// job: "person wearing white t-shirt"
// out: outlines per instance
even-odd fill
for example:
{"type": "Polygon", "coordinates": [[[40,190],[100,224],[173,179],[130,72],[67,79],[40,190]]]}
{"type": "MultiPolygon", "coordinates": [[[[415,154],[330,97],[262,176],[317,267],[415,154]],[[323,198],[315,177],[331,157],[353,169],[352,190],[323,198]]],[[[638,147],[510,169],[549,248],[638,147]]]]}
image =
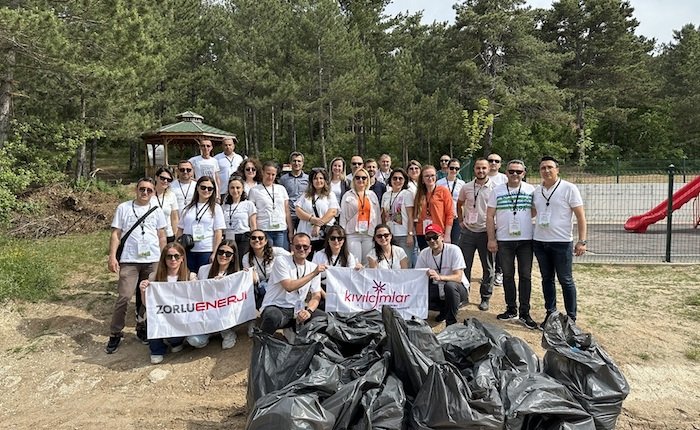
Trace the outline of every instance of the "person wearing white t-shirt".
{"type": "Polygon", "coordinates": [[[392,244],[392,234],[387,224],[378,224],[374,231],[374,248],[369,253],[367,257],[369,268],[392,269],[404,269],[408,268],[408,258],[403,248],[392,244]]]}
{"type": "Polygon", "coordinates": [[[453,223],[453,229],[451,231],[451,243],[458,244],[461,232],[461,228],[454,228],[454,227],[459,225],[458,213],[457,208],[457,204],[461,190],[465,183],[458,175],[461,165],[458,159],[452,158],[449,163],[447,176],[442,178],[437,181],[437,186],[445,186],[451,193],[453,201],[453,207],[455,218],[453,223]]]}
{"type": "Polygon", "coordinates": [[[258,227],[264,231],[273,245],[288,249],[289,240],[293,234],[293,225],[289,208],[289,199],[287,191],[284,186],[274,183],[278,172],[277,166],[274,161],[266,161],[262,167],[263,171],[262,183],[252,188],[249,194],[249,198],[256,206],[258,227]]]}
{"type": "Polygon", "coordinates": [[[530,317],[531,276],[533,256],[532,245],[533,226],[532,221],[532,202],[534,187],[522,180],[526,170],[524,162],[520,160],[512,160],[507,164],[508,182],[495,187],[489,198],[486,221],[488,238],[488,248],[490,252],[499,252],[503,273],[503,284],[506,306],[506,312],[497,315],[498,320],[512,320],[518,318],[527,328],[536,329],[539,325],[530,317]],[[515,275],[515,265],[517,259],[518,285],[516,292],[515,275]]]}
{"type": "Polygon", "coordinates": [[[242,267],[245,269],[251,269],[253,273],[254,290],[256,306],[256,309],[260,309],[264,298],[274,262],[278,256],[287,256],[292,255],[288,251],[278,247],[273,247],[267,238],[267,236],[261,229],[255,229],[250,232],[250,251],[242,257],[242,267]]]}
{"type": "Polygon", "coordinates": [[[502,165],[502,157],[495,153],[491,153],[487,158],[489,170],[488,172],[489,180],[495,185],[506,183],[508,181],[508,177],[504,174],[499,172],[502,165]]]}
{"type": "Polygon", "coordinates": [[[237,176],[233,176],[228,182],[228,193],[224,199],[221,206],[226,220],[226,228],[223,235],[227,239],[235,240],[238,250],[239,259],[248,252],[250,241],[249,242],[250,231],[257,229],[257,209],[254,203],[247,199],[243,179],[237,176]]]}
{"type": "Polygon", "coordinates": [[[567,315],[575,322],[577,315],[576,289],[572,273],[573,255],[580,256],[586,252],[587,240],[587,226],[582,198],[578,188],[573,184],[559,178],[559,161],[547,155],[541,159],[539,167],[542,183],[533,191],[533,204],[536,217],[533,239],[533,251],[538,261],[542,280],[542,287],[547,317],[556,310],[555,273],[561,286],[567,315]],[[574,246],[573,239],[572,214],[576,216],[578,240],[574,246]]]}
{"type": "Polygon", "coordinates": [[[297,233],[307,233],[311,238],[312,248],[314,252],[319,250],[323,247],[324,241],[324,232],[326,228],[334,225],[339,207],[338,200],[335,195],[330,189],[329,177],[325,169],[321,168],[312,169],[310,176],[310,181],[305,193],[295,202],[296,214],[299,220],[297,228],[297,233]]]}
{"type": "Polygon", "coordinates": [[[176,196],[170,189],[170,185],[173,181],[172,171],[165,167],[161,167],[156,170],[155,176],[156,183],[154,195],[152,199],[156,202],[163,211],[166,218],[166,235],[168,243],[175,241],[175,230],[179,221],[179,209],[176,196]]]}
{"type": "Polygon", "coordinates": [[[429,269],[427,273],[429,280],[429,309],[440,311],[435,321],[446,321],[446,325],[457,323],[457,315],[460,305],[468,303],[469,291],[469,283],[464,272],[465,264],[461,251],[457,245],[444,243],[444,231],[439,224],[431,224],[425,228],[425,238],[429,246],[420,252],[416,265],[416,269],[429,269]]]}
{"type": "MultiPolygon", "coordinates": [[[[128,305],[140,282],[147,279],[155,269],[160,258],[161,249],[167,244],[165,231],[166,223],[164,212],[151,200],[156,188],[152,178],[140,178],[135,188],[136,198],[120,204],[117,208],[112,222],[109,248],[108,267],[110,271],[119,274],[118,289],[118,296],[114,306],[110,329],[110,337],[104,351],[109,354],[116,352],[123,336],[128,305]],[[121,240],[130,230],[131,232],[124,242],[121,255],[117,256],[121,240]],[[142,217],[143,221],[136,225],[142,217]]],[[[145,333],[145,309],[137,304],[137,335],[141,341],[147,341],[145,333]]]]}
{"type": "MultiPolygon", "coordinates": [[[[243,160],[242,156],[234,152],[237,139],[235,136],[228,136],[223,138],[222,143],[222,152],[215,155],[214,157],[217,161],[219,165],[219,183],[222,187],[227,184],[231,175],[236,172],[243,160]]],[[[222,202],[225,197],[226,190],[222,188],[222,202]]]]}
{"type": "MultiPolygon", "coordinates": [[[[415,235],[415,226],[413,220],[413,215],[414,195],[408,188],[408,174],[401,168],[395,168],[391,173],[388,180],[389,184],[387,191],[383,195],[381,203],[381,213],[382,221],[390,228],[394,243],[401,247],[406,255],[411,256],[413,252],[415,235]]],[[[411,260],[409,257],[409,267],[413,266],[411,260]]]]}
{"type": "MultiPolygon", "coordinates": [[[[196,182],[193,178],[194,169],[192,163],[187,160],[183,160],[178,163],[178,179],[172,182],[171,187],[171,191],[174,193],[177,200],[179,215],[181,216],[184,209],[192,200],[196,186],[196,182]]],[[[172,227],[176,228],[177,224],[172,227]]]]}
{"type": "Polygon", "coordinates": [[[297,233],[292,238],[293,256],[282,256],[276,259],[261,309],[261,331],[272,335],[277,329],[284,328],[301,324],[313,318],[326,314],[318,308],[321,297],[320,274],[326,270],[326,265],[318,265],[306,259],[311,249],[311,239],[306,233],[297,233]]]}
{"type": "MultiPolygon", "coordinates": [[[[354,268],[359,270],[363,267],[355,257],[349,252],[344,229],[338,225],[333,225],[327,231],[324,248],[316,252],[312,258],[312,262],[319,265],[354,268]]],[[[321,275],[322,298],[318,308],[325,311],[326,275],[324,271],[321,275]]]]}
{"type": "Polygon", "coordinates": [[[198,179],[204,176],[208,176],[215,179],[215,184],[217,191],[217,195],[221,192],[222,188],[221,187],[219,172],[220,172],[219,161],[212,156],[213,145],[211,141],[206,138],[199,143],[200,155],[192,157],[189,160],[192,164],[194,168],[195,178],[198,179]]]}

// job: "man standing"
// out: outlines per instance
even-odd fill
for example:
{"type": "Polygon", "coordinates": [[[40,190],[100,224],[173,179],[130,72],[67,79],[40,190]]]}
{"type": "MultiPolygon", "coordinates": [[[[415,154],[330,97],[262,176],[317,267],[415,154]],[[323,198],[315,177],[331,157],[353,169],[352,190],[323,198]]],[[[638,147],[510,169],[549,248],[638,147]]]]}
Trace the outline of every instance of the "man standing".
{"type": "Polygon", "coordinates": [[[218,161],[220,174],[219,182],[222,187],[219,191],[222,196],[222,203],[228,191],[227,188],[230,175],[237,171],[240,164],[243,160],[242,156],[234,152],[237,139],[235,136],[226,136],[222,142],[222,152],[213,157],[218,161]]]}
{"type": "MultiPolygon", "coordinates": [[[[146,280],[158,263],[161,250],[166,244],[165,228],[166,224],[165,215],[157,204],[151,202],[156,188],[151,178],[142,178],[137,182],[135,199],[120,204],[117,208],[113,219],[110,239],[108,265],[109,271],[119,274],[118,289],[118,297],[115,303],[110,328],[110,337],[104,351],[108,354],[116,352],[122,340],[128,304],[141,281],[146,280]],[[126,237],[122,249],[121,255],[117,255],[122,237],[126,237]]],[[[137,335],[142,342],[147,342],[144,317],[145,309],[137,304],[137,335]]]]}
{"type": "Polygon", "coordinates": [[[440,157],[440,164],[439,169],[437,173],[437,178],[438,180],[448,176],[449,172],[449,165],[451,157],[450,155],[445,154],[440,157]]]}
{"type": "Polygon", "coordinates": [[[191,202],[197,185],[193,179],[193,164],[188,160],[181,160],[178,164],[178,179],[171,184],[171,189],[176,197],[178,205],[179,214],[182,215],[184,208],[191,202]]]}
{"type": "Polygon", "coordinates": [[[194,168],[195,178],[200,178],[204,176],[208,176],[215,179],[218,194],[222,194],[222,188],[219,175],[218,173],[220,169],[218,160],[211,156],[213,145],[211,141],[207,139],[201,141],[199,145],[200,155],[192,157],[189,160],[192,164],[194,168]]]}
{"type": "Polygon", "coordinates": [[[326,270],[326,265],[318,265],[306,259],[311,249],[310,237],[304,233],[296,233],[292,239],[292,248],[293,254],[289,256],[283,255],[276,257],[261,308],[261,331],[272,335],[277,329],[295,326],[295,322],[303,323],[312,318],[324,315],[326,313],[317,309],[321,298],[320,274],[326,270]],[[310,292],[310,297],[307,303],[307,296],[310,292]]]}
{"type": "Polygon", "coordinates": [[[504,174],[499,171],[502,164],[502,160],[501,156],[495,153],[491,153],[487,158],[489,169],[488,174],[490,181],[495,185],[506,183],[508,181],[508,177],[504,174]]]}
{"type": "Polygon", "coordinates": [[[428,248],[422,250],[418,257],[415,268],[420,269],[425,268],[429,269],[427,273],[429,280],[429,303],[430,309],[439,311],[436,321],[446,321],[446,325],[457,323],[457,313],[461,304],[468,302],[469,284],[464,272],[465,264],[462,254],[457,245],[444,243],[444,231],[438,224],[431,224],[425,228],[425,238],[428,244],[428,248]]]}
{"type": "Polygon", "coordinates": [[[375,175],[375,179],[380,182],[386,185],[384,186],[390,187],[389,179],[391,176],[391,157],[387,154],[382,154],[379,158],[379,169],[375,175]]]}
{"type": "Polygon", "coordinates": [[[481,302],[478,309],[485,311],[489,309],[489,303],[493,287],[491,281],[494,274],[492,269],[493,259],[487,248],[488,237],[486,230],[486,216],[488,200],[494,186],[487,174],[489,169],[487,160],[479,157],[474,164],[474,171],[475,179],[465,184],[461,189],[457,205],[458,215],[460,222],[461,232],[459,246],[461,248],[466,265],[465,272],[471,283],[472,278],[471,271],[475,252],[478,251],[483,273],[480,288],[481,302]]]}
{"type": "Polygon", "coordinates": [[[507,166],[508,183],[495,186],[489,198],[486,221],[488,238],[488,250],[493,253],[498,252],[500,257],[503,270],[503,283],[505,300],[507,307],[505,312],[496,316],[500,320],[510,320],[518,318],[528,329],[536,329],[539,325],[530,317],[531,276],[533,255],[532,246],[533,225],[531,220],[532,208],[532,202],[534,187],[522,180],[526,170],[524,162],[520,160],[511,160],[507,166]],[[515,262],[516,258],[518,271],[518,290],[519,308],[516,299],[515,270],[515,262]]]}
{"type": "Polygon", "coordinates": [[[373,159],[369,159],[365,160],[364,167],[368,171],[369,177],[369,189],[373,191],[377,196],[378,200],[381,202],[383,194],[385,193],[387,188],[385,184],[378,181],[376,177],[378,169],[377,162],[373,159]]]}
{"type": "Polygon", "coordinates": [[[279,182],[286,188],[289,199],[289,208],[293,225],[293,231],[295,231],[299,223],[299,219],[296,214],[295,207],[296,202],[307,190],[309,183],[309,175],[303,172],[304,160],[303,154],[299,152],[291,152],[290,157],[291,171],[281,176],[279,182]]]}
{"type": "Polygon", "coordinates": [[[354,175],[357,170],[358,169],[364,165],[364,162],[362,157],[358,155],[355,155],[351,157],[350,168],[351,168],[351,172],[346,176],[346,180],[351,184],[354,179],[354,175]]]}
{"type": "Polygon", "coordinates": [[[533,192],[533,203],[536,216],[533,241],[533,250],[539,264],[547,317],[556,310],[555,272],[560,283],[567,315],[575,322],[577,315],[576,289],[572,273],[572,255],[581,256],[586,252],[587,225],[582,198],[578,189],[574,184],[559,178],[559,162],[551,156],[546,156],[541,159],[539,167],[542,182],[533,192]],[[572,213],[577,218],[578,241],[573,245],[572,213]]]}

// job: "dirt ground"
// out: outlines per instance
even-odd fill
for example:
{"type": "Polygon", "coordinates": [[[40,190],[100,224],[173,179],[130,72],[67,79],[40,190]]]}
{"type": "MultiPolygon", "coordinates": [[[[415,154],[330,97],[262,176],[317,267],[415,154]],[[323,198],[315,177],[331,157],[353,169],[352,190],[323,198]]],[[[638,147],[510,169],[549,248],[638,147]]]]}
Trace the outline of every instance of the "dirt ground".
{"type": "MultiPolygon", "coordinates": [[[[51,303],[5,303],[0,322],[0,427],[10,429],[42,428],[65,429],[102,428],[137,429],[149,428],[196,429],[244,428],[246,418],[245,395],[251,342],[241,328],[238,343],[232,350],[221,351],[218,338],[200,351],[187,346],[181,353],[167,355],[164,364],[150,365],[148,349],[135,338],[130,310],[126,337],[117,353],[108,356],[103,352],[111,310],[115,296],[115,282],[91,283],[97,274],[86,274],[71,280],[71,286],[51,303]]],[[[686,300],[700,288],[700,267],[666,266],[662,269],[615,266],[593,268],[577,264],[574,274],[579,288],[579,324],[586,330],[591,331],[621,367],[632,388],[617,425],[621,429],[700,429],[700,363],[687,357],[689,349],[697,354],[700,343],[700,323],[696,307],[689,310],[686,300]]],[[[473,317],[495,324],[524,339],[543,357],[540,332],[528,330],[519,324],[498,322],[494,316],[503,310],[503,289],[496,287],[490,311],[480,312],[473,303],[459,315],[464,318],[473,317]]],[[[533,316],[538,321],[543,315],[538,273],[534,269],[533,316]]],[[[470,302],[478,302],[478,286],[473,284],[470,302]]],[[[445,326],[433,323],[437,332],[445,326]]]]}

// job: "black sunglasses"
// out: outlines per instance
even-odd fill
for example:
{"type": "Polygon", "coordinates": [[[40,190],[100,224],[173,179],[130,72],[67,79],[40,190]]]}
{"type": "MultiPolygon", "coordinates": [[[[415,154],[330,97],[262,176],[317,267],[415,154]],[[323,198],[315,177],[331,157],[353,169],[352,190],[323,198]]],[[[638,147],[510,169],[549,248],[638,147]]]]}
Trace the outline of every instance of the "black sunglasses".
{"type": "Polygon", "coordinates": [[[439,237],[438,235],[426,235],[425,237],[426,241],[430,242],[431,241],[437,241],[439,237]]]}
{"type": "Polygon", "coordinates": [[[262,235],[264,236],[250,236],[250,240],[253,241],[264,241],[266,237],[266,236],[262,235]]]}
{"type": "Polygon", "coordinates": [[[501,160],[491,159],[486,160],[490,163],[501,163],[501,160]]]}
{"type": "Polygon", "coordinates": [[[448,159],[441,159],[440,162],[443,163],[449,163],[450,160],[448,159]]]}
{"type": "Polygon", "coordinates": [[[139,187],[138,190],[141,193],[146,193],[150,194],[154,192],[154,190],[153,188],[143,187],[139,187]]]}
{"type": "Polygon", "coordinates": [[[386,233],[382,234],[376,234],[375,237],[377,239],[386,239],[390,237],[392,235],[389,233],[386,233]]]}
{"type": "Polygon", "coordinates": [[[345,237],[343,236],[329,236],[329,241],[332,241],[341,242],[345,240],[345,237]]]}
{"type": "Polygon", "coordinates": [[[177,261],[178,260],[181,258],[181,255],[178,253],[174,254],[166,254],[165,258],[168,259],[177,261]]]}
{"type": "Polygon", "coordinates": [[[192,172],[192,169],[191,168],[179,168],[178,170],[182,173],[189,172],[187,173],[192,172]]]}
{"type": "Polygon", "coordinates": [[[201,185],[200,184],[199,189],[202,191],[206,191],[213,192],[215,188],[213,187],[201,185]]]}
{"type": "Polygon", "coordinates": [[[173,180],[172,178],[164,176],[159,176],[159,179],[165,182],[172,182],[173,180]]]}
{"type": "Polygon", "coordinates": [[[361,162],[352,162],[351,164],[355,166],[360,166],[364,164],[361,162]]]}
{"type": "Polygon", "coordinates": [[[450,165],[449,170],[454,171],[459,171],[460,167],[458,166],[451,166],[450,165]]]}
{"type": "Polygon", "coordinates": [[[295,250],[297,250],[301,251],[301,250],[305,251],[309,249],[310,249],[310,245],[306,245],[296,244],[294,246],[295,250]]]}
{"type": "Polygon", "coordinates": [[[357,176],[353,179],[361,181],[365,181],[369,178],[366,176],[357,176]]]}
{"type": "Polygon", "coordinates": [[[402,181],[405,179],[401,176],[395,176],[391,178],[393,179],[391,180],[396,181],[402,181]]]}
{"type": "Polygon", "coordinates": [[[217,253],[218,256],[222,256],[228,258],[232,257],[234,254],[233,252],[229,251],[222,250],[218,250],[217,253]]]}
{"type": "Polygon", "coordinates": [[[511,174],[515,174],[519,175],[525,172],[522,170],[508,170],[508,173],[511,174]]]}

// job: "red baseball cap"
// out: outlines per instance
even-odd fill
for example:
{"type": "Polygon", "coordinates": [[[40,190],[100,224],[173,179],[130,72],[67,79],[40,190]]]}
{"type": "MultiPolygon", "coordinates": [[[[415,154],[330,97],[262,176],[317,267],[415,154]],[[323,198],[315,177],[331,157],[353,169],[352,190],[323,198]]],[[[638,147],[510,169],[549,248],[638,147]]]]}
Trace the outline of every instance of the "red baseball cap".
{"type": "Polygon", "coordinates": [[[441,235],[444,234],[444,231],[440,225],[436,224],[430,224],[425,228],[424,233],[426,235],[430,233],[433,233],[441,235]]]}

